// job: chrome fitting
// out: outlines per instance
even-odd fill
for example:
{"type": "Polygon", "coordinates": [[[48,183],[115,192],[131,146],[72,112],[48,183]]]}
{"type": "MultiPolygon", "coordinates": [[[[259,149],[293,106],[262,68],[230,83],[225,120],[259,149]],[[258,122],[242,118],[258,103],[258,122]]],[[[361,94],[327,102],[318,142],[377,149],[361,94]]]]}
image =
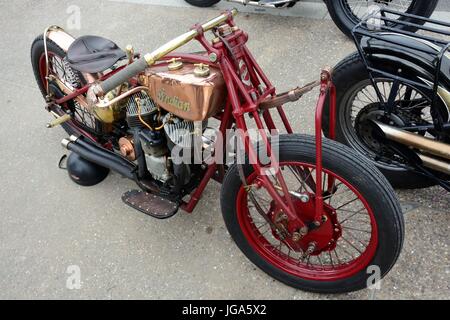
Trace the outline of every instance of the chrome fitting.
{"type": "Polygon", "coordinates": [[[65,138],[65,140],[64,138],[61,142],[62,147],[63,145],[63,148],[68,149],[68,145],[72,142],[70,140],[65,138]]]}

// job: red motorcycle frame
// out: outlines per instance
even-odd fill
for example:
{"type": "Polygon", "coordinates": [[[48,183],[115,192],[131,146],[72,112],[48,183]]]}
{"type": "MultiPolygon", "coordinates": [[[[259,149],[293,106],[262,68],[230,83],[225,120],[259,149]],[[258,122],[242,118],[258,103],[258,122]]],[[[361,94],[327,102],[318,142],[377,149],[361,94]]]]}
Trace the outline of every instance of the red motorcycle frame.
{"type": "MultiPolygon", "coordinates": [[[[270,105],[270,101],[276,97],[293,101],[299,99],[302,95],[320,85],[320,93],[316,108],[315,121],[316,153],[316,171],[315,221],[319,221],[323,213],[322,166],[322,118],[323,110],[326,99],[330,98],[330,138],[334,140],[335,122],[335,107],[336,91],[331,79],[331,70],[322,70],[320,80],[303,87],[277,96],[275,88],[256,61],[246,45],[249,35],[235,27],[232,13],[228,11],[228,18],[226,23],[237,30],[226,39],[231,48],[226,47],[222,41],[212,44],[205,38],[203,30],[199,24],[194,26],[198,33],[196,40],[204,47],[208,55],[213,54],[217,55],[217,61],[213,63],[207,56],[192,54],[186,54],[166,55],[162,64],[173,58],[219,67],[223,75],[228,91],[228,100],[223,112],[215,116],[221,122],[219,131],[224,139],[227,131],[235,123],[237,128],[247,133],[247,126],[244,114],[250,114],[254,120],[260,132],[263,142],[267,147],[267,154],[270,155],[272,166],[277,167],[278,163],[272,152],[268,137],[264,130],[277,130],[270,111],[271,107],[276,109],[288,134],[294,133],[282,106],[270,105]],[[233,52],[234,58],[243,61],[252,85],[246,85],[237,71],[229,54],[230,48],[233,52]],[[256,100],[252,98],[257,96],[256,88],[265,88],[258,96],[256,100]],[[294,99],[288,98],[296,90],[298,96],[294,99]],[[269,106],[263,110],[260,106],[265,103],[269,106]]],[[[248,136],[244,136],[244,142],[245,150],[249,157],[250,162],[259,176],[258,182],[260,187],[264,187],[282,209],[289,217],[289,233],[307,226],[297,217],[291,197],[286,197],[286,203],[266,175],[262,174],[263,166],[260,162],[248,136]]],[[[221,174],[219,180],[223,179],[223,172],[216,163],[211,163],[208,167],[199,185],[191,195],[189,201],[182,203],[181,208],[188,213],[192,212],[200,199],[203,192],[208,183],[218,170],[221,174]]],[[[63,105],[74,98],[87,92],[91,85],[87,85],[82,88],[54,102],[58,105],[63,105]]],[[[288,194],[288,190],[281,171],[277,170],[276,176],[281,186],[283,194],[288,194]]],[[[105,80],[125,68],[121,67],[101,77],[101,81],[105,80]]],[[[334,182],[331,178],[328,182],[328,189],[332,190],[334,182]]],[[[87,132],[81,133],[93,139],[87,132]]]]}
{"type": "MultiPolygon", "coordinates": [[[[197,24],[190,30],[142,57],[127,47],[128,63],[103,74],[86,74],[69,66],[67,70],[79,72],[79,81],[73,85],[70,78],[60,77],[58,66],[66,67],[64,62],[76,40],[58,27],[51,27],[34,41],[31,52],[33,70],[42,93],[47,100],[47,108],[56,118],[48,127],[61,124],[71,137],[62,141],[64,147],[85,161],[116,172],[136,182],[141,189],[125,192],[121,199],[130,207],[156,218],[165,219],[175,214],[180,206],[185,212],[192,213],[210,180],[222,183],[220,205],[227,230],[234,241],[250,261],[274,278],[296,288],[318,292],[346,292],[365,288],[369,274],[363,269],[370,264],[379,265],[382,277],[388,272],[398,258],[403,240],[403,218],[398,200],[388,183],[372,164],[348,148],[322,138],[322,117],[330,117],[330,138],[335,138],[336,89],[331,80],[331,70],[322,70],[319,80],[279,94],[247,48],[248,35],[234,24],[233,17],[238,11],[233,9],[201,25],[197,24]],[[202,165],[192,166],[187,160],[184,164],[191,173],[189,182],[179,190],[176,179],[164,182],[152,175],[152,163],[141,157],[131,162],[120,148],[120,154],[113,146],[118,146],[121,138],[132,136],[138,142],[136,150],[144,152],[139,135],[172,124],[167,118],[171,113],[182,121],[205,121],[205,113],[198,113],[202,103],[194,102],[186,115],[163,105],[148,77],[153,71],[169,69],[178,59],[202,71],[207,64],[215,74],[220,74],[220,86],[214,87],[222,100],[214,110],[219,124],[213,144],[199,150],[194,144],[188,150],[196,161],[198,154],[215,150],[202,165]],[[89,119],[123,99],[127,104],[135,102],[135,92],[146,91],[155,104],[166,110],[153,118],[159,127],[138,128],[128,122],[135,112],[127,107],[127,117],[114,119],[115,124],[97,117],[94,128],[84,118],[85,107],[90,112],[89,119]],[[283,107],[287,103],[295,101],[318,86],[320,90],[315,113],[315,137],[295,134],[283,107]],[[201,44],[206,52],[194,54],[171,53],[194,39],[201,44]],[[238,149],[227,154],[236,136],[240,144],[238,149]],[[229,156],[236,153],[238,161],[227,167],[229,156]],[[275,119],[281,118],[281,131],[276,130],[275,119]],[[90,83],[76,90],[84,79],[90,83]],[[128,86],[122,94],[115,89],[124,88],[124,82],[128,86]],[[324,115],[325,105],[330,105],[329,114],[324,115]],[[206,37],[206,32],[212,32],[214,38],[206,37]],[[97,124],[106,130],[96,131],[97,124]],[[254,128],[260,136],[253,138],[254,128]]],[[[167,143],[164,156],[169,162],[178,156],[175,148],[170,149],[170,137],[164,127],[167,143]]],[[[165,169],[171,170],[172,164],[168,162],[165,169]]],[[[176,83],[170,83],[175,88],[182,88],[176,83]]]]}

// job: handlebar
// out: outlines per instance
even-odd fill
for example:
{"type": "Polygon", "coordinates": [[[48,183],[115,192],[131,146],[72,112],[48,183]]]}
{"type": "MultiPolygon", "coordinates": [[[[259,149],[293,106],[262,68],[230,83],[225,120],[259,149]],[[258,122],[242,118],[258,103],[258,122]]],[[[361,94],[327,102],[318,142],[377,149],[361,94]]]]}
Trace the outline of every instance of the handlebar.
{"type": "MultiPolygon", "coordinates": [[[[108,92],[112,90],[144,70],[166,55],[191,41],[196,38],[199,34],[198,30],[194,29],[179,36],[152,52],[145,55],[109,78],[97,84],[94,90],[94,94],[98,96],[108,92]]],[[[230,15],[234,16],[238,13],[235,8],[201,25],[203,32],[208,31],[227,21],[230,15]]]]}

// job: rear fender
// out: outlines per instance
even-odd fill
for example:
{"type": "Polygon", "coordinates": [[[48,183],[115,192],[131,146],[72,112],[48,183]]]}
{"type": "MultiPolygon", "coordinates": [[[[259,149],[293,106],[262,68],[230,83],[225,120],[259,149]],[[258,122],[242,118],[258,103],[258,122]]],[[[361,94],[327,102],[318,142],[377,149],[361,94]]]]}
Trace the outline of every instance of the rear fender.
{"type": "MultiPolygon", "coordinates": [[[[408,79],[419,79],[432,90],[435,79],[435,73],[437,58],[436,58],[441,48],[430,42],[403,35],[392,33],[382,33],[378,34],[398,43],[407,45],[408,47],[390,43],[372,38],[362,37],[360,44],[362,49],[365,54],[370,66],[381,70],[400,75],[408,79]],[[436,54],[430,54],[407,48],[414,47],[430,49],[436,51],[436,54]]],[[[440,73],[438,95],[450,111],[450,54],[448,51],[443,59],[440,73]]]]}
{"type": "Polygon", "coordinates": [[[64,30],[64,29],[58,26],[50,26],[47,30],[47,38],[51,40],[66,52],[67,52],[72,43],[75,41],[75,38],[64,30]]]}
{"type": "MultiPolygon", "coordinates": [[[[46,28],[46,34],[47,38],[54,42],[57,45],[65,52],[67,53],[69,49],[72,44],[76,39],[62,28],[58,26],[54,25],[46,28]]],[[[89,74],[85,73],[82,73],[85,80],[86,78],[87,83],[92,83],[98,78],[94,75],[89,74]]]]}

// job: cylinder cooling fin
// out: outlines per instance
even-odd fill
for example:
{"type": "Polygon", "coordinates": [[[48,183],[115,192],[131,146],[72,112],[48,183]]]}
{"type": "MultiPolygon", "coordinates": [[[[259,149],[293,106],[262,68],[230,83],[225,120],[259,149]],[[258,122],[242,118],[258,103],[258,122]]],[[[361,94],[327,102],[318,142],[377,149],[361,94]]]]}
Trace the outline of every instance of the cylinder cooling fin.
{"type": "Polygon", "coordinates": [[[200,138],[202,133],[206,127],[208,122],[207,120],[203,121],[195,121],[195,122],[183,120],[168,114],[164,119],[164,129],[166,134],[171,141],[176,145],[183,148],[192,148],[194,143],[194,139],[196,132],[200,138]]]}
{"type": "Polygon", "coordinates": [[[151,123],[153,114],[158,111],[156,105],[154,102],[145,91],[140,91],[130,97],[127,103],[126,109],[127,113],[127,122],[130,128],[142,127],[144,126],[139,117],[139,110],[142,119],[146,122],[151,123]],[[138,109],[140,105],[140,110],[138,109]]]}

